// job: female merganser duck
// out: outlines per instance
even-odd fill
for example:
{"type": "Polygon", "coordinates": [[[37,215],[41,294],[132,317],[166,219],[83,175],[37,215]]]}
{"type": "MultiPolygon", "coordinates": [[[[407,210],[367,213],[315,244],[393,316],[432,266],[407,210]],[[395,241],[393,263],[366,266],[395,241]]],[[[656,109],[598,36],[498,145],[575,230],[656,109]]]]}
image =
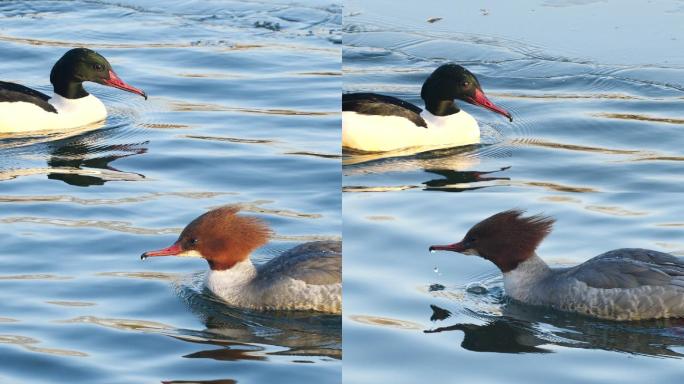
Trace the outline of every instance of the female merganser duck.
{"type": "Polygon", "coordinates": [[[238,215],[239,207],[228,206],[212,210],[198,217],[186,226],[175,243],[168,248],[143,253],[140,259],[156,256],[172,256],[200,257],[206,259],[210,268],[204,285],[229,305],[257,310],[309,310],[339,314],[341,310],[341,241],[319,241],[302,244],[263,264],[255,267],[250,260],[251,252],[265,244],[271,233],[266,223],[256,218],[238,215]]]}
{"type": "Polygon", "coordinates": [[[343,147],[370,152],[381,152],[411,147],[428,146],[460,146],[480,143],[480,131],[477,121],[465,111],[459,110],[453,99],[459,99],[485,108],[505,116],[512,122],[511,114],[493,103],[485,96],[475,75],[461,66],[451,63],[440,66],[427,78],[422,87],[421,96],[425,104],[425,111],[417,106],[394,97],[372,93],[351,93],[343,94],[342,104],[343,136],[343,147]]]}
{"type": "Polygon", "coordinates": [[[0,132],[20,132],[46,130],[58,130],[79,127],[104,120],[107,114],[104,104],[97,98],[86,91],[81,84],[85,81],[90,81],[135,93],[147,98],[145,92],[127,84],[116,75],[108,61],[98,53],[86,48],[76,48],[68,51],[53,66],[50,76],[50,80],[53,86],[54,94],[49,96],[38,91],[18,84],[0,81],[0,132]]]}
{"type": "Polygon", "coordinates": [[[551,231],[554,220],[549,217],[538,215],[522,218],[523,212],[516,210],[509,210],[494,215],[473,226],[459,243],[431,246],[429,251],[444,250],[479,256],[491,261],[503,272],[504,288],[508,296],[523,303],[548,306],[561,310],[580,313],[604,319],[619,320],[635,320],[677,317],[684,317],[684,259],[665,253],[639,248],[616,249],[602,254],[574,267],[562,268],[550,268],[535,252],[538,245],[551,231]]]}

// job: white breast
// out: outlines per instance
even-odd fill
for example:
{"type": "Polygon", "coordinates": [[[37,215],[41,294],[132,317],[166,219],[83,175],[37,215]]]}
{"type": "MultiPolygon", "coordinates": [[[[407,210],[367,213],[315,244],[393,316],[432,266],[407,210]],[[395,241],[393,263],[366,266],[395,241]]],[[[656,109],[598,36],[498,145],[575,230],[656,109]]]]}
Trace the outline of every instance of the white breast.
{"type": "Polygon", "coordinates": [[[233,306],[258,310],[312,310],[331,313],[341,313],[341,284],[318,285],[310,284],[284,276],[269,276],[256,279],[257,271],[251,261],[246,260],[238,263],[228,270],[218,271],[209,271],[205,284],[213,293],[229,304],[233,306]]]}
{"type": "Polygon", "coordinates": [[[77,99],[68,99],[56,94],[47,101],[56,108],[57,113],[47,111],[34,104],[26,102],[0,102],[0,132],[21,132],[55,130],[60,130],[79,127],[98,122],[106,118],[107,112],[103,103],[93,95],[77,99]]]}
{"type": "Polygon", "coordinates": [[[343,147],[372,152],[380,152],[412,147],[450,147],[474,144],[480,142],[480,131],[476,120],[466,112],[462,111],[448,116],[436,116],[427,111],[421,112],[421,117],[426,121],[428,128],[417,126],[407,119],[400,117],[390,116],[366,115],[348,111],[342,113],[343,147]]]}

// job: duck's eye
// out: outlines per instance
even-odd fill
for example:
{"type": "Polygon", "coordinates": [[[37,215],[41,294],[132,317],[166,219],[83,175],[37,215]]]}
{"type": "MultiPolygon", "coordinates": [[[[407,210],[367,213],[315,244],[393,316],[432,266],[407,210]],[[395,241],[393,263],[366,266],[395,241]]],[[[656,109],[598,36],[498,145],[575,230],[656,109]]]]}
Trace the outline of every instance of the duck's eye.
{"type": "Polygon", "coordinates": [[[189,244],[193,246],[198,244],[199,240],[196,238],[192,238],[191,240],[190,238],[189,244]]]}
{"type": "Polygon", "coordinates": [[[93,63],[92,68],[95,69],[97,71],[103,71],[104,67],[102,64],[96,64],[98,63],[94,64],[93,63]]]}
{"type": "Polygon", "coordinates": [[[466,81],[464,82],[463,83],[463,87],[466,88],[471,84],[467,81],[466,81]]]}

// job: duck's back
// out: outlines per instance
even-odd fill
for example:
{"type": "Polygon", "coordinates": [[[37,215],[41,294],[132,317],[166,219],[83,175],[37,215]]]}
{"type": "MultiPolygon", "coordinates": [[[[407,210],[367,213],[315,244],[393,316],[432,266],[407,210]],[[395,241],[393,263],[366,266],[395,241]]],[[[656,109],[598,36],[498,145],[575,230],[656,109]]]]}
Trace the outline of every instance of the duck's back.
{"type": "Polygon", "coordinates": [[[632,320],[675,317],[684,317],[684,259],[665,253],[639,248],[629,248],[609,251],[575,267],[558,270],[553,278],[549,279],[548,290],[553,305],[561,309],[584,313],[603,318],[618,320],[632,320]],[[565,284],[553,284],[552,281],[563,281],[565,284]]]}
{"type": "Polygon", "coordinates": [[[280,309],[289,309],[312,310],[337,313],[341,311],[342,254],[340,241],[317,241],[302,244],[289,250],[259,267],[255,286],[262,289],[263,300],[280,309]]]}

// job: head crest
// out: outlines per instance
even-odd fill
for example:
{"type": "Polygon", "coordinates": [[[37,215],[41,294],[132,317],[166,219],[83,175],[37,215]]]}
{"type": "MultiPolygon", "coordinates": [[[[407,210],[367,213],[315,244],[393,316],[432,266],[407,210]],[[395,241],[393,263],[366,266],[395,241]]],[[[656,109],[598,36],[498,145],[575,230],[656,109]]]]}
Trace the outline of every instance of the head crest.
{"type": "Polygon", "coordinates": [[[536,249],[541,242],[552,230],[554,219],[540,214],[524,217],[524,211],[514,209],[501,212],[491,216],[472,227],[464,239],[473,242],[473,247],[481,256],[492,261],[504,272],[514,269],[517,265],[535,254],[536,249]]]}

